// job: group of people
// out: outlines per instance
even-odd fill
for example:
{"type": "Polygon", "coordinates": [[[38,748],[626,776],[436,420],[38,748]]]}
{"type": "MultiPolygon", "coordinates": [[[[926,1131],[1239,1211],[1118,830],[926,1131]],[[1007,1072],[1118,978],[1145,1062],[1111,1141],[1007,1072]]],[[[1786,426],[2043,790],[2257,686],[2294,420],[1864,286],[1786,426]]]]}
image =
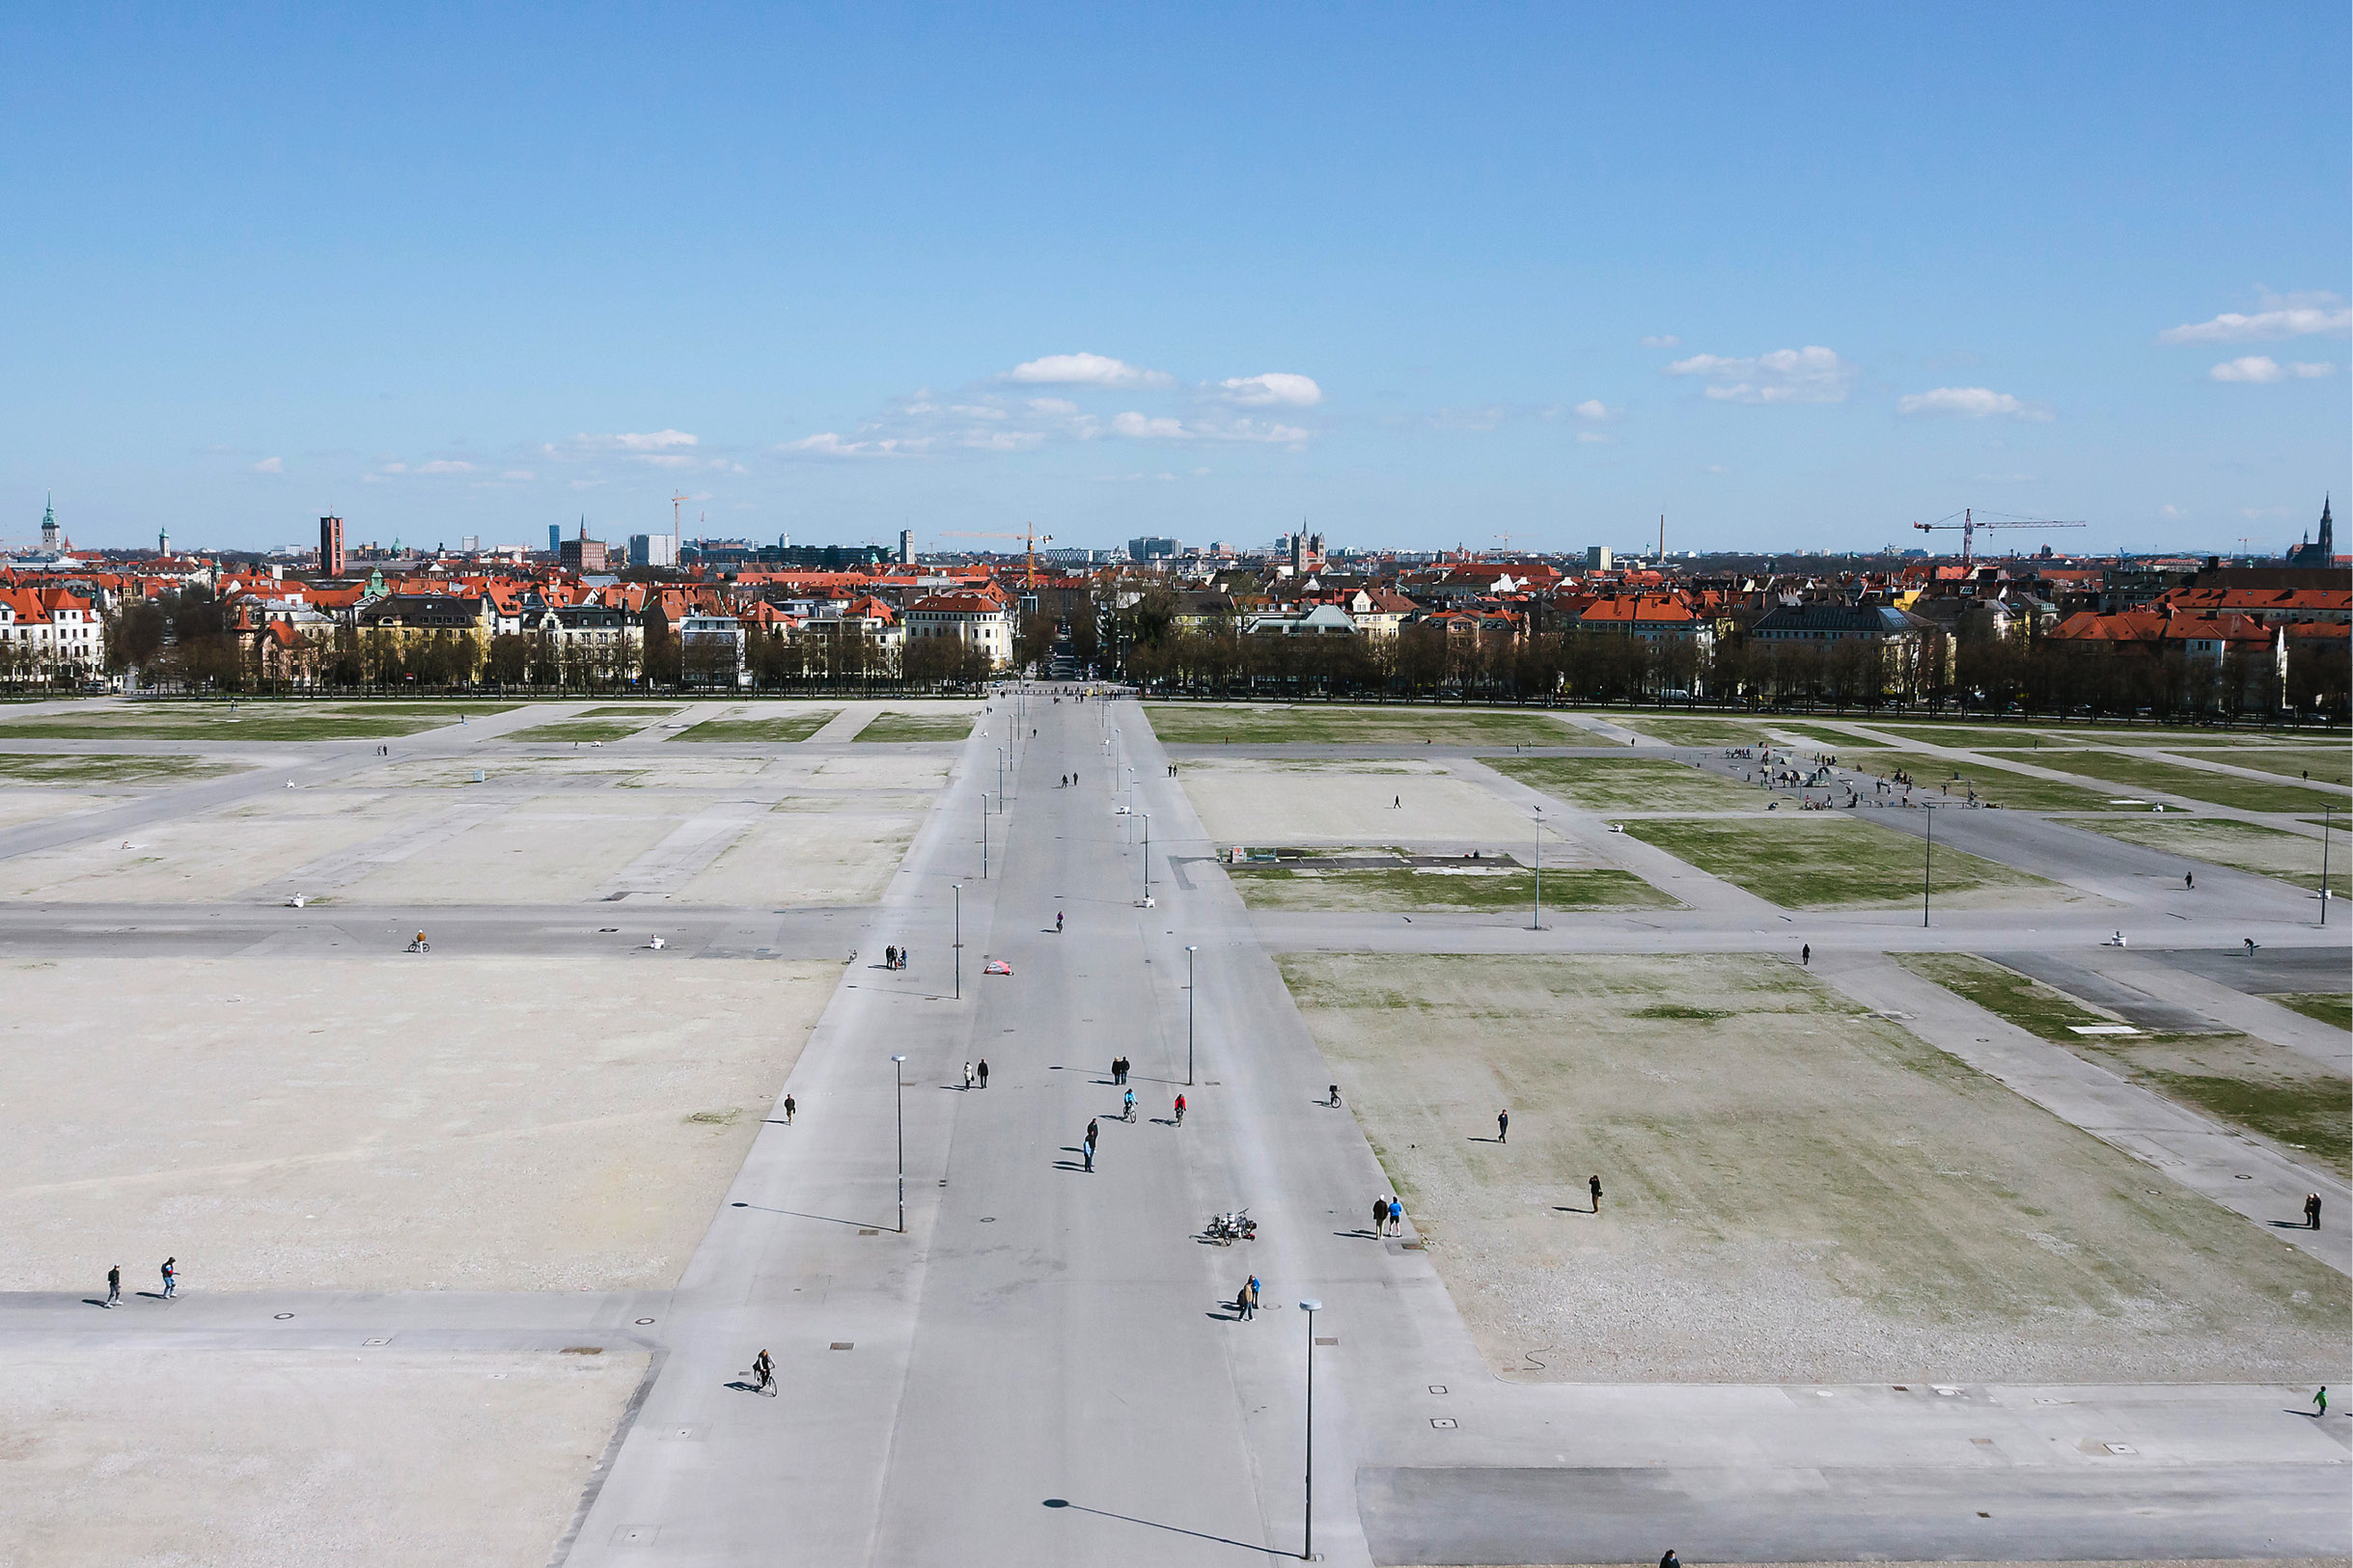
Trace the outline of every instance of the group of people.
{"type": "Polygon", "coordinates": [[[984,1090],[987,1086],[989,1070],[985,1058],[977,1062],[965,1061],[963,1071],[963,1087],[968,1091],[977,1085],[984,1090]]]}
{"type": "Polygon", "coordinates": [[[1401,1234],[1402,1201],[1393,1194],[1385,1194],[1375,1198],[1371,1207],[1373,1234],[1377,1237],[1401,1234]]]}
{"type": "Polygon", "coordinates": [[[1122,1055],[1114,1058],[1109,1065],[1114,1086],[1125,1085],[1132,1065],[1129,1059],[1122,1055]]]}
{"type": "MultiPolygon", "coordinates": [[[[177,1292],[177,1260],[175,1256],[165,1258],[160,1267],[161,1287],[160,1298],[166,1300],[175,1299],[177,1292]]],[[[112,1265],[107,1274],[107,1291],[103,1305],[110,1309],[120,1304],[122,1296],[122,1270],[120,1264],[112,1265]]]]}
{"type": "Polygon", "coordinates": [[[905,969],[911,949],[894,945],[885,947],[885,969],[894,971],[905,969]]]}

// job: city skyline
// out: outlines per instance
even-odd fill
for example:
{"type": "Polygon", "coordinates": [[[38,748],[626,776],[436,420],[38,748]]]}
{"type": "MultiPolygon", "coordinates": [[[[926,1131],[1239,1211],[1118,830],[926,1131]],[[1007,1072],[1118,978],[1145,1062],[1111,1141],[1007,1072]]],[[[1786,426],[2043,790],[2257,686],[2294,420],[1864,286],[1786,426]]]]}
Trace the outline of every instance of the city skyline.
{"type": "Polygon", "coordinates": [[[533,544],[584,513],[607,539],[662,528],[678,503],[688,535],[841,543],[1035,525],[1063,544],[1114,548],[1135,534],[1258,543],[1305,523],[1340,547],[1568,550],[1647,540],[1666,512],[1671,549],[1876,549],[1963,507],[2091,523],[2047,541],[2070,552],[2284,549],[2347,482],[2345,18],[2297,7],[2260,57],[2213,47],[2199,12],[2160,9],[2119,37],[2098,15],[1999,9],[1948,17],[1827,9],[1777,25],[1703,8],[1412,17],[1397,13],[1113,19],[1017,11],[994,22],[697,11],[654,37],[595,23],[558,40],[508,19],[166,22],[17,17],[0,35],[42,81],[10,182],[21,295],[45,304],[8,317],[7,546],[30,543],[47,491],[78,546],[299,544],[332,511],[360,538],[533,544]]]}

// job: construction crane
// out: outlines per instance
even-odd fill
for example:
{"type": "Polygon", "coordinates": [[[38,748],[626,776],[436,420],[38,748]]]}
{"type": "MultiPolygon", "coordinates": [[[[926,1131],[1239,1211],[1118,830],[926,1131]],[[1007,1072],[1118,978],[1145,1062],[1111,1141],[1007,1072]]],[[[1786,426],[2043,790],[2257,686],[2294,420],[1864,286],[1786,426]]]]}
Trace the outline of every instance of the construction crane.
{"type": "Polygon", "coordinates": [[[1053,536],[1037,534],[1033,523],[1022,533],[977,531],[947,531],[941,536],[946,537],[1016,539],[1024,541],[1027,555],[1027,573],[1026,586],[1032,590],[1036,589],[1036,551],[1038,543],[1051,543],[1053,536]]]}
{"type": "Polygon", "coordinates": [[[1964,568],[1971,564],[1974,554],[1974,534],[1980,530],[2012,529],[2079,529],[2089,526],[2085,521],[2007,519],[1979,523],[1974,520],[1974,509],[1964,509],[1959,523],[1949,518],[1933,523],[1913,523],[1915,529],[1924,532],[1957,530],[1963,534],[1961,560],[1964,568]]]}

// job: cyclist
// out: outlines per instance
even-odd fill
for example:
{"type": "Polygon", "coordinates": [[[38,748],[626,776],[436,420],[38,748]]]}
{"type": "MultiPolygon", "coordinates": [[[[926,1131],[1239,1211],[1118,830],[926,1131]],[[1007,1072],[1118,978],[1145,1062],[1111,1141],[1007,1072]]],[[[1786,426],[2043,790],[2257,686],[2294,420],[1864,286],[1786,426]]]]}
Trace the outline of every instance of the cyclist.
{"type": "Polygon", "coordinates": [[[1135,1096],[1132,1089],[1128,1089],[1123,1096],[1123,1119],[1129,1122],[1134,1121],[1135,1112],[1135,1096]]]}
{"type": "Polygon", "coordinates": [[[417,932],[411,947],[410,951],[423,952],[429,950],[426,932],[422,929],[417,932]]]}
{"type": "Polygon", "coordinates": [[[1175,1099],[1174,1110],[1175,1122],[1178,1126],[1182,1125],[1186,1110],[1186,1097],[1180,1092],[1175,1099]]]}
{"type": "Polygon", "coordinates": [[[759,1354],[752,1365],[758,1390],[775,1396],[776,1390],[772,1361],[764,1347],[759,1354]]]}

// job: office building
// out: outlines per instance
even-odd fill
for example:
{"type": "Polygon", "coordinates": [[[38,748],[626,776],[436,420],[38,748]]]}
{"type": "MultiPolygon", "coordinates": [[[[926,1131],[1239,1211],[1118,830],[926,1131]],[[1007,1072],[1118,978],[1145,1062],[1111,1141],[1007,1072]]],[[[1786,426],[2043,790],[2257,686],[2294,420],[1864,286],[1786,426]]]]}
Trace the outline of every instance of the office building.
{"type": "Polygon", "coordinates": [[[678,539],[676,534],[631,535],[627,553],[629,565],[641,567],[672,567],[678,563],[678,539]]]}
{"type": "Polygon", "coordinates": [[[321,576],[340,577],[346,572],[346,563],[343,518],[325,515],[319,519],[319,538],[318,570],[321,576]]]}

